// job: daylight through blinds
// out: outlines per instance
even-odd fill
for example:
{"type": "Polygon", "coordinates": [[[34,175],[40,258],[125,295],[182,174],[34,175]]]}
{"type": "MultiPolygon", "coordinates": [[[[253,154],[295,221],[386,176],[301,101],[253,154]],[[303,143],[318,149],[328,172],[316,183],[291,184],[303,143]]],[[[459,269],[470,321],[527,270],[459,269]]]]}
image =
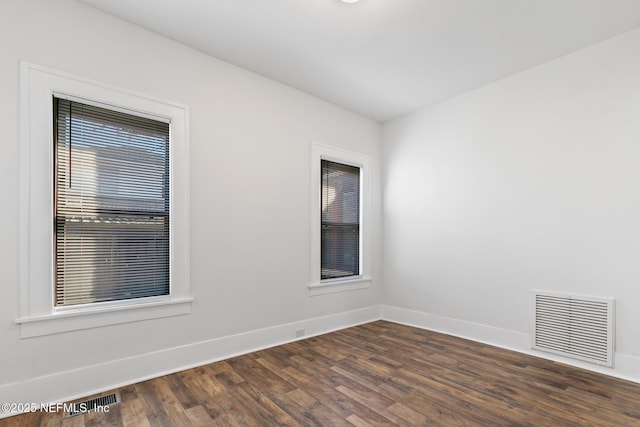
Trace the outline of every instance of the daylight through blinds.
{"type": "Polygon", "coordinates": [[[154,120],[72,101],[54,98],[55,130],[55,305],[62,306],[165,295],[169,293],[169,124],[154,120]]]}
{"type": "Polygon", "coordinates": [[[330,161],[321,160],[321,181],[322,185],[321,194],[321,279],[329,279],[360,275],[360,168],[330,161]]]}

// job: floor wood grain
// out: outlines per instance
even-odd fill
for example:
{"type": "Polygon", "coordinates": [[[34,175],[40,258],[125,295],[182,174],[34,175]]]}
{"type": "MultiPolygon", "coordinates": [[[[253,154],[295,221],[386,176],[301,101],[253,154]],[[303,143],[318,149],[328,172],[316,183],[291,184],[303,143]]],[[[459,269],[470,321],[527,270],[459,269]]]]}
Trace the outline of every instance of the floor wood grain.
{"type": "Polygon", "coordinates": [[[0,420],[0,426],[268,426],[366,426],[370,425],[435,426],[640,426],[640,385],[537,358],[458,338],[384,321],[379,321],[249,354],[136,384],[119,389],[122,403],[111,407],[109,413],[90,413],[64,419],[63,414],[32,413],[0,420]]]}

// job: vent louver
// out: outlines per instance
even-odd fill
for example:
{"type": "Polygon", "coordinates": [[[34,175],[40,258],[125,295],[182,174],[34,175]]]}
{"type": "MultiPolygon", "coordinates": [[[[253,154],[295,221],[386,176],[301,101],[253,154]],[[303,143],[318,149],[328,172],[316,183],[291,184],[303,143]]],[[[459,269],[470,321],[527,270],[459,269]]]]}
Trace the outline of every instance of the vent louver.
{"type": "Polygon", "coordinates": [[[87,400],[70,404],[70,408],[64,417],[70,417],[82,414],[115,404],[120,403],[120,398],[119,393],[111,393],[107,395],[101,396],[87,400]]]}
{"type": "Polygon", "coordinates": [[[605,366],[613,367],[614,357],[614,299],[598,297],[588,297],[546,292],[534,290],[533,294],[534,314],[532,348],[538,350],[565,356],[605,366]]]}

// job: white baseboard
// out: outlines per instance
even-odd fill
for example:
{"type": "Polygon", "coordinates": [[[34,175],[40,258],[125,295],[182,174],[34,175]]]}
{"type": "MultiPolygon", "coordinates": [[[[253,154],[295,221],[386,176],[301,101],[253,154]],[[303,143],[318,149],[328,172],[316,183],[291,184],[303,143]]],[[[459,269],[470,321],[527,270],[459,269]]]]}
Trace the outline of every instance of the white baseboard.
{"type": "MultiPolygon", "coordinates": [[[[313,318],[205,341],[112,361],[105,363],[30,379],[21,382],[0,385],[0,403],[50,403],[65,402],[157,377],[294,341],[381,319],[380,305],[356,310],[313,318]],[[296,338],[296,331],[305,329],[304,335],[296,338]]],[[[0,419],[17,414],[0,411],[0,419]]]]}
{"type": "Polygon", "coordinates": [[[450,335],[469,339],[504,348],[521,351],[529,346],[530,338],[528,334],[521,333],[514,331],[497,328],[480,324],[451,318],[424,312],[391,306],[382,305],[382,319],[407,325],[444,333],[450,335]]]}
{"type": "Polygon", "coordinates": [[[615,368],[601,366],[531,349],[531,338],[529,334],[494,327],[419,311],[392,306],[381,305],[382,319],[393,322],[443,333],[527,354],[615,377],[635,382],[640,384],[640,357],[619,353],[615,353],[615,368]]]}
{"type": "MultiPolygon", "coordinates": [[[[31,403],[48,403],[65,402],[168,374],[203,365],[236,356],[381,319],[456,336],[555,361],[635,382],[640,383],[640,357],[616,353],[614,369],[594,365],[530,349],[530,335],[523,333],[394,306],[381,305],[309,319],[228,336],[145,354],[30,379],[21,382],[0,385],[0,402],[31,403]],[[304,337],[296,337],[296,330],[305,329],[304,337]]],[[[16,414],[0,411],[0,419],[16,414]]]]}

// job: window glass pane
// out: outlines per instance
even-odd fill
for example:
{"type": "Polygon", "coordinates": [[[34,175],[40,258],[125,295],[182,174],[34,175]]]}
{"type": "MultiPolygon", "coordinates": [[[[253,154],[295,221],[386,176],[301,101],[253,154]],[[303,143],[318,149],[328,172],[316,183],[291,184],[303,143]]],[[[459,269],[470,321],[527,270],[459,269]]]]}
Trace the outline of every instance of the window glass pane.
{"type": "Polygon", "coordinates": [[[360,269],[360,168],[329,161],[322,159],[321,170],[321,210],[321,279],[328,279],[360,275],[360,269]]]}
{"type": "Polygon", "coordinates": [[[55,236],[55,304],[60,306],[145,297],[169,294],[169,125],[162,122],[71,101],[55,98],[55,236]]]}

